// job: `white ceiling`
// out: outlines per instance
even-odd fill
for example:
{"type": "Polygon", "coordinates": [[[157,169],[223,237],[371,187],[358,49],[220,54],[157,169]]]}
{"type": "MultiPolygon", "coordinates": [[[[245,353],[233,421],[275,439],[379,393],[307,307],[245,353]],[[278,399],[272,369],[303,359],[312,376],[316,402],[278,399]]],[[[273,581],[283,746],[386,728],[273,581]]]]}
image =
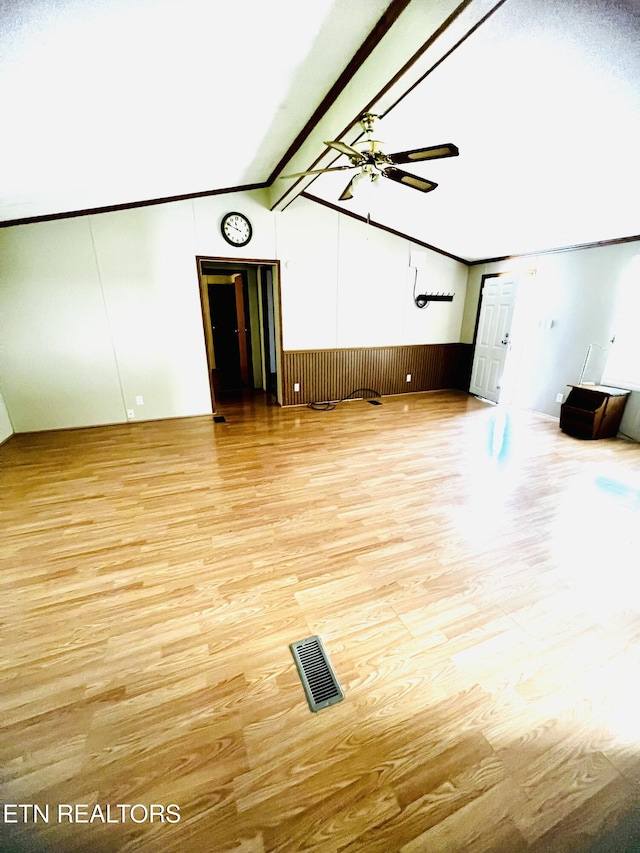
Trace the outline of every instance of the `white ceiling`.
{"type": "Polygon", "coordinates": [[[264,182],[335,79],[387,7],[389,0],[313,0],[313,8],[299,0],[91,0],[0,0],[2,12],[0,32],[0,219],[4,220],[178,195],[264,182]]]}
{"type": "MultiPolygon", "coordinates": [[[[455,0],[412,0],[388,34],[340,92],[281,172],[288,173],[331,162],[322,141],[338,137],[353,143],[357,116],[370,105],[384,116],[376,129],[388,152],[453,141],[461,156],[404,168],[439,182],[437,190],[427,194],[387,181],[343,204],[336,201],[352,172],[325,174],[306,187],[306,192],[469,261],[639,235],[640,168],[640,0],[471,0],[433,40],[430,36],[455,9],[455,0]],[[385,93],[384,86],[425,43],[427,48],[385,93]],[[396,103],[422,74],[424,79],[396,103]]],[[[0,0],[0,222],[265,183],[388,6],[390,0],[285,0],[229,2],[207,0],[0,0]]],[[[270,193],[273,204],[285,209],[305,182],[275,180],[270,193]]]]}

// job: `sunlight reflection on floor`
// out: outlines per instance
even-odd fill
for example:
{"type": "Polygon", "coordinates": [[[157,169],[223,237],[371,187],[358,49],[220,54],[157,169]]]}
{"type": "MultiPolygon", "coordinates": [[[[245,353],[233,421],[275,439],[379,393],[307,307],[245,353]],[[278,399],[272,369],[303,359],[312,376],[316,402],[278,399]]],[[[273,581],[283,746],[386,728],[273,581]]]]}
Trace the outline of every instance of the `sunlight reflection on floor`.
{"type": "Polygon", "coordinates": [[[481,547],[490,543],[501,531],[508,522],[511,513],[510,504],[517,490],[523,487],[520,470],[525,454],[525,447],[517,441],[517,420],[509,408],[497,406],[491,410],[484,430],[479,430],[471,442],[466,455],[471,462],[465,469],[465,492],[469,497],[455,510],[455,521],[465,536],[473,545],[481,547]]]}
{"type": "Polygon", "coordinates": [[[626,609],[640,610],[640,577],[638,573],[638,555],[640,551],[640,484],[637,477],[623,469],[595,464],[588,467],[569,484],[561,504],[551,536],[551,551],[558,565],[566,576],[577,582],[577,589],[584,605],[599,612],[626,609]]]}

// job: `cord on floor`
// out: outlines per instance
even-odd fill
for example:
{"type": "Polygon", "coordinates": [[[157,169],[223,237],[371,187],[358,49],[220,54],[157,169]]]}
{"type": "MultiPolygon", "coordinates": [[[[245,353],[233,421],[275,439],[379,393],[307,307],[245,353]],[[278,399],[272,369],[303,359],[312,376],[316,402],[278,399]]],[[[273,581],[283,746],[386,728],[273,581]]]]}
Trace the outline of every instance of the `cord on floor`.
{"type": "Polygon", "coordinates": [[[307,406],[312,409],[318,411],[329,411],[335,409],[338,404],[347,400],[352,399],[355,395],[359,395],[365,400],[364,393],[374,397],[378,397],[382,396],[379,392],[373,389],[365,388],[359,388],[354,390],[344,397],[337,400],[327,401],[320,402],[320,401],[308,403],[307,406]]]}

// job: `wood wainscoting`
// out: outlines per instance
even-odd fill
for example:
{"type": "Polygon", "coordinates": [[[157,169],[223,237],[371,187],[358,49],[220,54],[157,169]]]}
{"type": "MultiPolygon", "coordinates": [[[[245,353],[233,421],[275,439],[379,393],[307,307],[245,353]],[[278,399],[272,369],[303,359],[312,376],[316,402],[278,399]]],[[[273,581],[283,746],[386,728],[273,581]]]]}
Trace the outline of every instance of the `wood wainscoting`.
{"type": "Polygon", "coordinates": [[[468,390],[472,345],[455,343],[407,346],[293,351],[286,351],[282,353],[283,405],[307,404],[312,402],[344,399],[358,389],[366,388],[376,391],[382,396],[413,392],[450,389],[468,390]],[[294,383],[299,383],[300,391],[294,392],[294,383]],[[409,373],[412,377],[409,383],[406,378],[409,373]]]}

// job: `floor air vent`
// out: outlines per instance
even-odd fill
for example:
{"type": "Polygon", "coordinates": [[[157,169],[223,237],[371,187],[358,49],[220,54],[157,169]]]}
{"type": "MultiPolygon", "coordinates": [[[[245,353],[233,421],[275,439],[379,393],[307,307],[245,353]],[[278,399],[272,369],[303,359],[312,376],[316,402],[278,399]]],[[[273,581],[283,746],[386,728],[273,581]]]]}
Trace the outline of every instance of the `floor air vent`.
{"type": "Polygon", "coordinates": [[[215,423],[226,423],[226,418],[223,416],[214,416],[214,418],[213,419],[215,423]]]}
{"type": "Polygon", "coordinates": [[[369,404],[377,406],[382,405],[382,404],[380,401],[376,400],[367,400],[367,401],[369,404]]]}
{"type": "Polygon", "coordinates": [[[311,711],[315,712],[338,702],[345,697],[330,663],[319,636],[315,635],[289,645],[291,650],[304,688],[311,711]]]}

